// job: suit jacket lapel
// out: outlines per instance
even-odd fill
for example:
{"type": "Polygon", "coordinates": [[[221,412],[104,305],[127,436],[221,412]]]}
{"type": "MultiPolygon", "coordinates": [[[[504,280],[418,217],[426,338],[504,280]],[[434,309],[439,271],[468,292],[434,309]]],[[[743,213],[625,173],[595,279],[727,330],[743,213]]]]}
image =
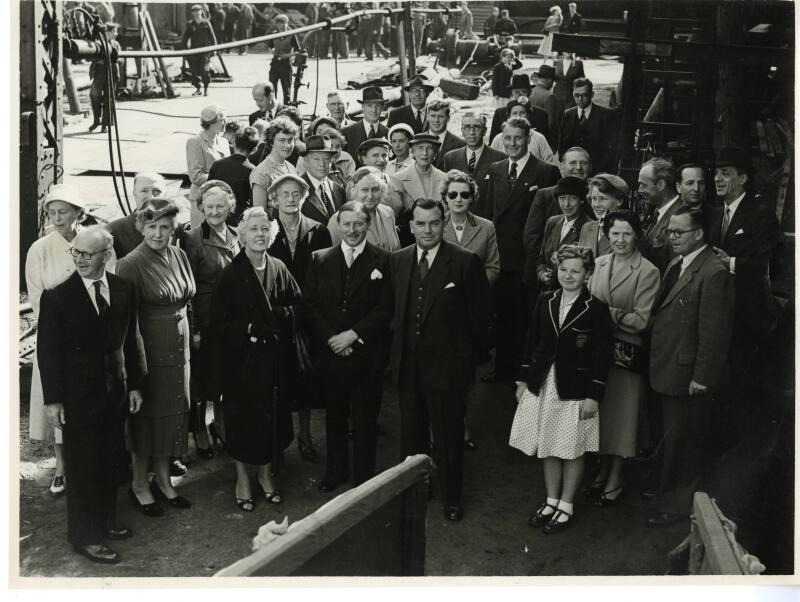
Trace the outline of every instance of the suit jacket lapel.
{"type": "Polygon", "coordinates": [[[561,288],[554,291],[549,299],[548,304],[549,313],[552,325],[555,333],[558,334],[559,330],[559,305],[562,292],[561,288]]]}
{"type": "MultiPolygon", "coordinates": [[[[375,267],[374,253],[367,244],[362,253],[355,260],[351,269],[353,271],[352,276],[351,293],[354,294],[365,281],[375,267]]],[[[344,261],[341,249],[338,254],[342,258],[341,261],[344,261]]]]}
{"type": "Polygon", "coordinates": [[[99,319],[97,311],[90,296],[90,292],[84,285],[82,279],[78,273],[74,272],[70,277],[72,282],[71,286],[74,288],[76,294],[76,298],[81,298],[85,301],[80,303],[81,307],[79,311],[83,312],[87,320],[95,321],[99,319]]]}
{"type": "Polygon", "coordinates": [[[399,311],[399,318],[398,323],[394,325],[395,331],[398,332],[404,327],[406,319],[407,298],[410,293],[410,283],[413,265],[416,260],[416,245],[412,245],[398,252],[402,254],[402,260],[398,262],[398,267],[396,279],[397,286],[395,288],[395,306],[399,311]]]}
{"type": "MultiPolygon", "coordinates": [[[[669,291],[661,304],[662,307],[669,304],[677,295],[685,287],[693,280],[694,275],[706,261],[708,253],[711,253],[710,247],[706,247],[692,262],[683,272],[679,277],[672,289],[669,291]]],[[[682,259],[677,260],[682,262],[682,259]]]]}
{"type": "Polygon", "coordinates": [[[584,288],[569,310],[562,326],[559,331],[562,332],[568,328],[585,313],[589,310],[591,297],[587,289],[584,288]]]}
{"type": "Polygon", "coordinates": [[[460,246],[467,247],[472,240],[478,235],[479,229],[477,223],[472,215],[468,213],[461,239],[460,246]]]}
{"type": "MultiPolygon", "coordinates": [[[[721,247],[728,247],[728,243],[732,242],[736,232],[745,224],[746,224],[750,215],[750,209],[752,205],[750,198],[746,195],[742,200],[732,218],[726,233],[725,240],[721,240],[721,247]]],[[[723,205],[722,210],[722,215],[724,220],[724,211],[725,207],[723,205]]],[[[720,220],[720,230],[721,228],[721,222],[720,220]]]]}
{"type": "MultiPolygon", "coordinates": [[[[638,251],[634,250],[633,254],[629,262],[621,265],[620,269],[611,275],[609,283],[609,292],[613,291],[629,278],[633,274],[634,269],[638,268],[641,262],[641,255],[638,251]]],[[[612,264],[613,258],[609,260],[609,268],[612,264]]]]}
{"type": "MultiPolygon", "coordinates": [[[[450,250],[447,243],[443,240],[435,257],[427,276],[427,290],[424,302],[422,321],[424,322],[435,300],[442,291],[446,283],[445,281],[448,274],[448,265],[450,262],[450,250]]],[[[416,244],[413,248],[415,249],[414,259],[416,260],[416,244]]]]}
{"type": "Polygon", "coordinates": [[[323,274],[330,275],[330,280],[336,292],[336,298],[341,299],[343,295],[343,281],[341,275],[346,266],[344,255],[341,245],[337,245],[330,254],[327,265],[323,265],[323,274]]]}
{"type": "Polygon", "coordinates": [[[311,182],[307,180],[310,187],[313,191],[309,196],[306,201],[311,203],[317,210],[321,215],[330,218],[331,216],[328,211],[318,194],[318,188],[315,188],[311,182]]]}

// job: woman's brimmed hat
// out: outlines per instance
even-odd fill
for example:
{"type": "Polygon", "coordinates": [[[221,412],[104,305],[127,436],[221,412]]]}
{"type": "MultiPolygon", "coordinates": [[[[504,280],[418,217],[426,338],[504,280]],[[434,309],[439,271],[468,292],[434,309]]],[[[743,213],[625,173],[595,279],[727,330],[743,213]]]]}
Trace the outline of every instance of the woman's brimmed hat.
{"type": "Polygon", "coordinates": [[[555,196],[557,197],[563,195],[573,195],[581,198],[585,198],[587,193],[587,182],[581,178],[573,176],[567,176],[559,180],[556,185],[555,196]]]}
{"type": "Polygon", "coordinates": [[[137,222],[144,224],[156,221],[166,216],[174,216],[179,213],[179,209],[175,203],[167,199],[157,197],[149,200],[137,211],[137,222]]]}
{"type": "Polygon", "coordinates": [[[439,137],[433,134],[427,133],[418,133],[411,139],[410,144],[412,147],[417,144],[424,143],[429,143],[434,145],[438,147],[440,144],[439,137]]]}
{"type": "Polygon", "coordinates": [[[49,203],[56,201],[61,201],[69,204],[76,208],[85,212],[88,209],[86,203],[81,196],[77,188],[69,184],[53,184],[47,194],[42,204],[42,210],[46,210],[49,203]]]}
{"type": "Polygon", "coordinates": [[[272,194],[275,191],[284,183],[288,181],[293,181],[300,185],[304,195],[309,191],[309,184],[301,177],[295,174],[287,173],[276,178],[270,185],[267,191],[268,195],[272,194]]]}
{"type": "Polygon", "coordinates": [[[391,146],[387,139],[383,138],[370,138],[360,143],[356,151],[360,154],[366,153],[371,149],[378,146],[384,147],[391,150],[391,146]]]}

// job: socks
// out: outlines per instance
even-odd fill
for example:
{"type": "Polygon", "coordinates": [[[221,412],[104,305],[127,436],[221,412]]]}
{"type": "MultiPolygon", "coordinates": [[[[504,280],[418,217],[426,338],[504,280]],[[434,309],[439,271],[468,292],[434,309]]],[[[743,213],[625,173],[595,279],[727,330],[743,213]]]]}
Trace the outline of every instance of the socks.
{"type": "Polygon", "coordinates": [[[574,504],[562,500],[558,502],[558,509],[568,514],[562,514],[557,518],[558,522],[565,522],[571,518],[573,511],[574,504]]]}
{"type": "MultiPolygon", "coordinates": [[[[544,516],[549,516],[555,513],[555,510],[554,510],[548,506],[546,506],[541,513],[544,516]]],[[[559,499],[549,498],[546,499],[546,503],[553,507],[557,507],[559,503],[559,499]]]]}

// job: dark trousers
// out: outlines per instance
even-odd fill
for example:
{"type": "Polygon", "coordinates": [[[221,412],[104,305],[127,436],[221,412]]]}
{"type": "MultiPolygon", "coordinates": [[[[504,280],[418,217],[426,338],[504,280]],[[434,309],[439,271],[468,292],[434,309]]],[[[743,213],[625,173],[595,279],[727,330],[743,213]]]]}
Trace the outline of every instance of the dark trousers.
{"type": "Polygon", "coordinates": [[[273,59],[270,66],[269,75],[269,80],[272,85],[276,95],[278,91],[278,83],[282,85],[283,100],[283,104],[287,104],[290,102],[291,82],[291,65],[288,59],[273,59]]]}
{"type": "Polygon", "coordinates": [[[199,89],[201,85],[201,81],[204,88],[208,87],[210,83],[210,72],[209,68],[210,64],[210,54],[203,54],[201,55],[195,55],[186,57],[189,65],[191,76],[191,82],[193,86],[199,89]]]}
{"type": "Polygon", "coordinates": [[[374,477],[376,460],[377,421],[381,400],[382,375],[353,369],[352,362],[346,360],[332,362],[328,368],[325,381],[326,419],[326,439],[327,461],[325,479],[331,481],[341,481],[347,478],[349,465],[348,416],[352,417],[353,441],[353,481],[356,486],[374,477]],[[343,366],[344,362],[350,363],[351,367],[343,366]]]}
{"type": "Polygon", "coordinates": [[[417,370],[406,370],[399,387],[399,398],[401,414],[401,452],[403,458],[416,454],[429,454],[432,433],[433,445],[432,456],[435,462],[442,502],[444,506],[461,506],[463,482],[464,426],[466,399],[466,383],[453,383],[457,388],[439,390],[426,388],[419,382],[417,370]]]}
{"type": "Polygon", "coordinates": [[[326,31],[317,31],[317,39],[316,54],[322,59],[328,58],[328,54],[331,43],[331,36],[330,32],[326,31]]]}
{"type": "Polygon", "coordinates": [[[664,442],[660,481],[658,490],[657,505],[659,511],[673,514],[686,515],[691,513],[693,497],[702,477],[706,476],[709,463],[710,453],[708,439],[710,420],[711,401],[708,395],[683,396],[659,395],[663,416],[664,442]]]}
{"type": "Polygon", "coordinates": [[[338,55],[340,59],[349,59],[349,46],[347,36],[344,32],[335,32],[333,39],[333,47],[332,52],[338,55]]]}
{"type": "Polygon", "coordinates": [[[496,320],[495,327],[496,339],[495,371],[499,378],[515,378],[519,372],[530,312],[527,306],[528,291],[522,281],[522,271],[501,271],[493,289],[496,320]]]}
{"type": "MultiPolygon", "coordinates": [[[[241,25],[237,25],[236,34],[236,41],[243,40],[251,38],[252,24],[245,26],[241,25]]],[[[245,46],[238,48],[238,54],[242,55],[247,53],[249,46],[245,46]]]]}
{"type": "Polygon", "coordinates": [[[79,546],[101,543],[106,537],[106,529],[114,525],[116,517],[116,490],[123,468],[121,464],[124,457],[124,441],[123,418],[118,410],[110,409],[102,414],[81,420],[77,425],[67,409],[66,423],[63,427],[64,439],[67,510],[67,538],[72,545],[79,546]]]}
{"type": "MultiPolygon", "coordinates": [[[[93,123],[98,124],[102,123],[103,127],[111,125],[109,101],[106,91],[107,74],[104,72],[98,74],[92,79],[90,91],[90,100],[93,117],[93,123]]],[[[104,69],[103,65],[98,71],[104,69]]]]}

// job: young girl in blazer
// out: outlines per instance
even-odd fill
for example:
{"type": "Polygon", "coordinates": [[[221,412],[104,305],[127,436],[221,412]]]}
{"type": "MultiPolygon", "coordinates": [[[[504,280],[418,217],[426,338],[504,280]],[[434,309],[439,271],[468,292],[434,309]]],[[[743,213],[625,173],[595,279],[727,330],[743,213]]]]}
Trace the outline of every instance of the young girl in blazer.
{"type": "Polygon", "coordinates": [[[608,307],[589,293],[587,283],[594,266],[593,254],[589,249],[576,245],[564,245],[554,253],[553,261],[561,289],[541,294],[531,320],[531,356],[524,382],[518,384],[519,403],[511,430],[509,444],[526,454],[544,459],[546,500],[528,520],[533,527],[543,527],[546,534],[564,531],[572,523],[574,498],[582,478],[585,452],[597,452],[599,436],[598,402],[603,399],[606,375],[612,359],[612,325],[608,307]]]}

